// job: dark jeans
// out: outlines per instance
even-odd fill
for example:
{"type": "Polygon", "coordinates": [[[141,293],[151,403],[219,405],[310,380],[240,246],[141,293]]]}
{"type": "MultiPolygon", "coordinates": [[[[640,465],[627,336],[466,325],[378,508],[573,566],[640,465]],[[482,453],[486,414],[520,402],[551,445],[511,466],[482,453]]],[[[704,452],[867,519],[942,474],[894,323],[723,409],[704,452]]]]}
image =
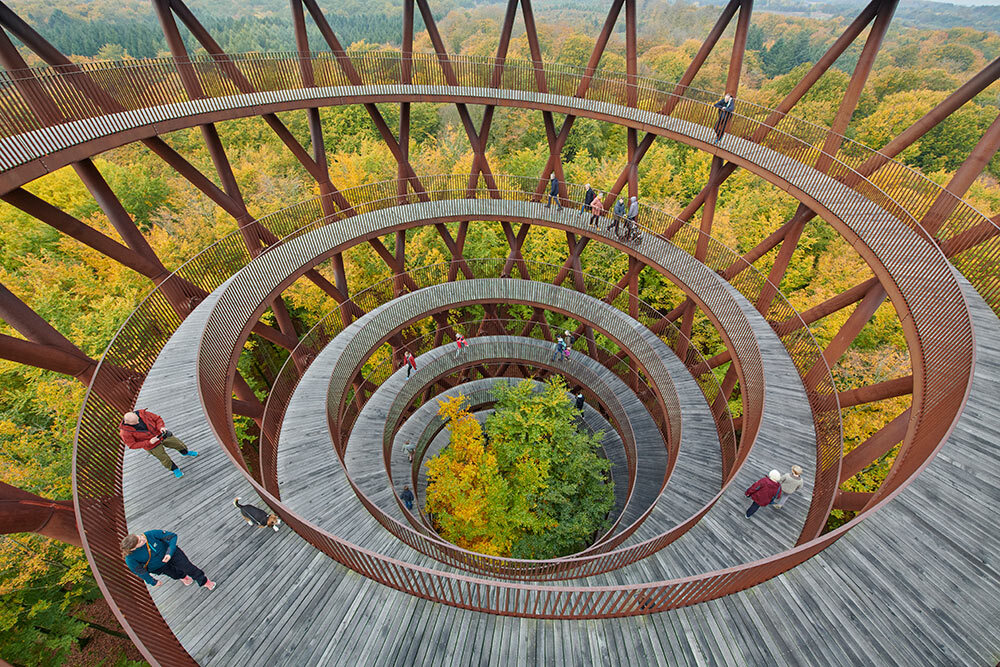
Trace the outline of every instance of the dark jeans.
{"type": "Polygon", "coordinates": [[[550,207],[554,197],[559,210],[563,209],[562,208],[561,203],[559,197],[557,193],[552,193],[554,194],[549,194],[547,202],[546,207],[550,207]]]}
{"type": "Polygon", "coordinates": [[[413,369],[409,364],[406,364],[407,368],[407,373],[406,377],[409,378],[413,369]]]}
{"type": "Polygon", "coordinates": [[[746,517],[748,518],[752,516],[761,506],[755,502],[753,502],[746,512],[746,517]]]}
{"type": "Polygon", "coordinates": [[[596,214],[592,214],[590,218],[590,224],[594,225],[599,227],[599,222],[600,216],[596,214]]]}
{"type": "Polygon", "coordinates": [[[182,579],[186,576],[191,576],[199,586],[204,586],[207,581],[207,578],[203,571],[196,566],[191,562],[180,548],[176,548],[174,553],[170,560],[159,568],[151,573],[165,575],[176,580],[182,579]]]}
{"type": "Polygon", "coordinates": [[[731,113],[724,111],[720,111],[719,116],[714,128],[717,138],[721,138],[726,130],[726,127],[732,115],[731,113]]]}

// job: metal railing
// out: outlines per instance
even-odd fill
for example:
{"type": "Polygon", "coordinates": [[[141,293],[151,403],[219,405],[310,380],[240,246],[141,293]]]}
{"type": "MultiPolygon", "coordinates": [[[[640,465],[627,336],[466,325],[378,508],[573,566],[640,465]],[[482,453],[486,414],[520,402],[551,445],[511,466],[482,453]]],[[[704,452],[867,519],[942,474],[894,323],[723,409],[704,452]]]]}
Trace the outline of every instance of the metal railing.
{"type": "MultiPolygon", "coordinates": [[[[0,138],[7,140],[0,167],[7,169],[81,141],[112,135],[132,126],[218,110],[218,100],[252,94],[258,97],[243,104],[262,105],[285,100],[273,93],[362,86],[375,95],[381,87],[396,86],[402,94],[405,69],[413,86],[458,86],[574,97],[626,107],[655,112],[666,111],[671,117],[711,129],[715,124],[717,113],[711,105],[720,94],[689,87],[679,89],[676,83],[640,76],[630,86],[624,74],[553,63],[537,68],[529,61],[460,55],[415,54],[382,51],[338,54],[319,52],[196,56],[189,59],[142,59],[0,72],[0,138]],[[539,77],[545,80],[545,90],[540,90],[539,77]]],[[[739,99],[727,131],[807,165],[815,165],[823,155],[828,159],[827,173],[936,242],[996,312],[1000,312],[1000,277],[994,268],[1000,259],[1000,226],[918,172],[848,138],[838,136],[837,155],[825,155],[821,149],[831,132],[827,128],[739,99]]],[[[297,98],[307,104],[324,96],[314,90],[297,98]]]]}

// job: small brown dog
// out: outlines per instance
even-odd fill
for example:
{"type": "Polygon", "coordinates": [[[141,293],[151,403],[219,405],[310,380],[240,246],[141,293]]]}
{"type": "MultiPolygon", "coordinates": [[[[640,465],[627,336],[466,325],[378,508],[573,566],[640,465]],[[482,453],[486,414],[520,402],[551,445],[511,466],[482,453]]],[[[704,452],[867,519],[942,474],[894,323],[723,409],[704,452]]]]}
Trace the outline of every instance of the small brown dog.
{"type": "Polygon", "coordinates": [[[274,531],[278,531],[278,526],[283,522],[274,514],[270,514],[252,505],[244,505],[240,504],[240,498],[238,497],[233,502],[234,506],[238,508],[247,524],[251,526],[266,527],[271,527],[274,531]]]}

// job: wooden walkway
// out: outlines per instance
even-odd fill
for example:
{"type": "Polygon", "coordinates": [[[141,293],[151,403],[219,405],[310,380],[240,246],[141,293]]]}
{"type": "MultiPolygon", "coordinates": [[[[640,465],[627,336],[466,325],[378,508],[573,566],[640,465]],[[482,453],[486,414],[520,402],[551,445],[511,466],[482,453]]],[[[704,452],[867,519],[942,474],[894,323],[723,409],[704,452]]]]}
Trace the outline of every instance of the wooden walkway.
{"type": "MultiPolygon", "coordinates": [[[[346,539],[356,541],[358,532],[371,530],[371,535],[385,537],[378,542],[393,557],[406,558],[414,552],[387,534],[360,504],[346,480],[339,460],[334,454],[324,411],[316,408],[321,389],[328,385],[328,360],[338,358],[339,350],[334,341],[319,355],[301,381],[287,411],[278,458],[279,482],[283,501],[305,518],[346,539]]],[[[345,465],[352,478],[374,504],[399,520],[403,520],[388,483],[382,461],[383,430],[386,417],[396,402],[405,402],[432,378],[457,364],[452,345],[434,349],[418,358],[418,369],[407,382],[404,370],[396,371],[369,400],[355,422],[345,454],[345,465]]],[[[610,401],[618,394],[637,437],[641,436],[647,448],[638,452],[638,457],[652,472],[637,483],[633,501],[643,512],[657,497],[666,463],[663,444],[652,418],[623,382],[598,363],[580,354],[566,363],[565,374],[586,383],[610,401]]],[[[460,361],[513,358],[545,363],[551,355],[552,344],[534,339],[492,336],[468,339],[470,344],[460,361]]],[[[395,479],[396,493],[406,481],[395,479]]]]}
{"type": "MultiPolygon", "coordinates": [[[[707,603],[651,616],[600,621],[546,621],[492,616],[429,603],[372,583],[313,550],[284,527],[279,533],[247,528],[228,502],[246,489],[204,428],[192,423],[176,430],[185,440],[202,447],[201,457],[183,461],[186,477],[176,481],[151,458],[139,452],[128,455],[125,485],[130,529],[175,528],[189,555],[221,583],[213,593],[170,583],[151,592],[188,652],[204,665],[349,664],[645,664],[724,665],[994,664],[1000,648],[995,630],[1000,624],[1000,539],[994,530],[1000,498],[1000,465],[995,444],[1000,438],[994,398],[1000,394],[1000,322],[975,294],[968,290],[977,328],[977,376],[963,418],[944,447],[918,479],[880,511],[808,562],[751,590],[707,603]]],[[[150,382],[170,382],[175,395],[190,390],[190,373],[176,372],[194,356],[190,344],[170,343],[150,382]]],[[[173,427],[184,422],[185,414],[174,412],[166,390],[147,406],[158,409],[173,427]]],[[[201,308],[181,328],[197,329],[201,308]]],[[[767,526],[775,514],[761,511],[759,526],[767,526]]]]}

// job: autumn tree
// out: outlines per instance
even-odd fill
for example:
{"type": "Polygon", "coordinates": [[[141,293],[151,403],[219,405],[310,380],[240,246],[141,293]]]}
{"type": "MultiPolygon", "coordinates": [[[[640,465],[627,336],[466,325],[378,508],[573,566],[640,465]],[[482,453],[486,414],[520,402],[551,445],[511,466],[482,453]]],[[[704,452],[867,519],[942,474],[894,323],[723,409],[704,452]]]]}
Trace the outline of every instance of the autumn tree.
{"type": "Polygon", "coordinates": [[[447,448],[428,463],[428,506],[442,535],[460,546],[485,553],[531,559],[551,558],[571,554],[587,546],[606,525],[606,517],[613,504],[613,485],[605,478],[609,465],[600,455],[600,436],[583,433],[577,426],[577,413],[567,394],[565,382],[560,378],[548,382],[539,392],[530,381],[511,386],[504,384],[497,386],[495,412],[486,420],[485,432],[476,419],[462,407],[463,398],[455,397],[441,401],[440,415],[448,419],[452,437],[447,448]]]}

